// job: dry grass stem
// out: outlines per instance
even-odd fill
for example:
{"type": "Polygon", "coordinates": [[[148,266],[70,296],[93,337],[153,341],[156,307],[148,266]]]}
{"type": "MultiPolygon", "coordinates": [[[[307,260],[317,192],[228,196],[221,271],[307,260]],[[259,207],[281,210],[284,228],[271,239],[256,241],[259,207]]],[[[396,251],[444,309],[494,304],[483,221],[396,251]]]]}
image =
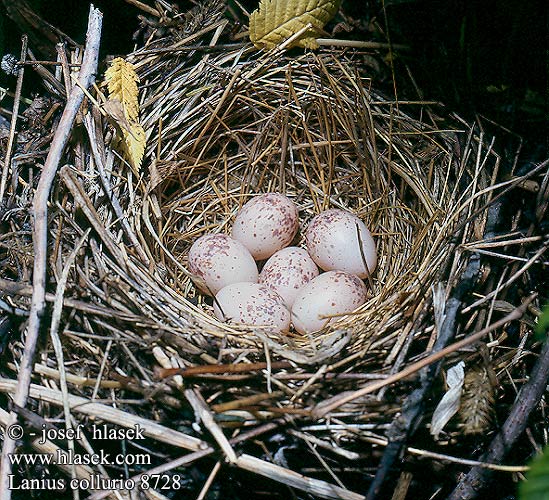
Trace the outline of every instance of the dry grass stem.
{"type": "MultiPolygon", "coordinates": [[[[28,100],[20,93],[27,70],[20,69],[9,130],[1,129],[2,172],[0,182],[0,337],[5,360],[0,380],[5,408],[0,408],[0,423],[4,427],[27,414],[59,429],[103,423],[122,428],[142,427],[147,440],[126,443],[125,454],[137,449],[153,458],[150,465],[123,470],[138,486],[146,474],[181,475],[195,498],[208,498],[227,477],[249,477],[247,471],[279,483],[280,492],[294,487],[319,498],[365,499],[344,486],[362,484],[365,492],[380,458],[367,445],[387,447],[386,436],[406,411],[403,403],[430,375],[432,384],[417,432],[406,445],[407,460],[429,459],[428,466],[446,462],[510,473],[524,472],[524,466],[504,466],[477,458],[479,452],[464,435],[474,430],[485,435],[499,425],[489,407],[494,406],[497,416],[512,405],[540,348],[533,335],[546,290],[542,276],[548,264],[546,224],[549,195],[549,160],[528,166],[509,160],[485,123],[469,123],[434,101],[395,97],[395,63],[384,58],[388,45],[393,53],[406,49],[383,42],[322,39],[319,51],[255,50],[245,37],[246,27],[232,23],[223,1],[197,2],[190,12],[179,12],[167,2],[126,1],[142,10],[141,45],[125,58],[138,72],[140,121],[146,132],[146,151],[139,173],[117,152],[116,135],[102,108],[101,88],[75,79],[86,70],[80,54],[57,46],[57,59],[34,64],[52,96],[28,100]],[[322,210],[338,207],[355,213],[371,229],[377,245],[378,266],[368,280],[368,301],[352,313],[335,317],[323,330],[309,335],[283,334],[215,319],[212,299],[198,292],[188,268],[188,251],[194,240],[207,233],[230,233],[237,211],[255,195],[273,191],[283,192],[297,204],[301,228],[292,244],[305,247],[304,228],[322,210]],[[478,382],[486,397],[469,401],[470,420],[451,419],[442,431],[449,453],[430,453],[426,425],[443,385],[430,369],[439,360],[450,365],[463,360],[467,368],[483,367],[478,382]],[[447,329],[458,341],[435,353],[447,329]],[[281,458],[285,453],[314,464],[314,470],[281,458]],[[73,110],[61,119],[67,94],[73,110]],[[17,391],[17,415],[7,404],[17,391]],[[49,335],[38,336],[39,328],[49,323],[49,335]],[[348,482],[348,469],[363,471],[348,482]]],[[[72,477],[115,476],[121,471],[106,466],[74,467],[72,477]]],[[[523,460],[544,438],[534,425],[520,448],[523,460]]],[[[94,453],[103,445],[86,434],[86,440],[67,444],[66,448],[94,453]]],[[[416,491],[417,477],[402,475],[396,499],[416,491]]],[[[131,497],[135,492],[89,491],[90,499],[131,497]]],[[[55,452],[56,443],[39,447],[34,440],[28,445],[47,454],[55,452]]],[[[149,491],[148,498],[163,499],[161,492],[149,491]]],[[[21,58],[33,59],[24,49],[21,58]]]]}

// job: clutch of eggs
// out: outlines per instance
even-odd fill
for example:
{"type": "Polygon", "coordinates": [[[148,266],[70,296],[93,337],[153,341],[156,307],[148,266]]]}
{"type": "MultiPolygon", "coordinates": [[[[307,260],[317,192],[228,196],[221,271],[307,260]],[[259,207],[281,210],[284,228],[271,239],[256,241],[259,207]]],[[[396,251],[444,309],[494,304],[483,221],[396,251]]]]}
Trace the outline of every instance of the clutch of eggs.
{"type": "Polygon", "coordinates": [[[198,239],[191,247],[188,257],[189,269],[198,288],[204,293],[215,296],[214,313],[219,320],[254,326],[264,326],[279,332],[288,332],[291,323],[299,333],[313,333],[325,327],[333,319],[352,312],[366,301],[367,291],[362,280],[373,272],[377,264],[375,243],[369,231],[361,220],[352,213],[338,209],[327,210],[315,216],[309,224],[305,233],[307,249],[290,246],[299,228],[298,209],[290,199],[279,193],[267,193],[250,199],[237,213],[232,230],[232,238],[223,234],[208,234],[198,239]],[[267,259],[260,274],[255,261],[267,259]],[[319,274],[319,268],[327,272],[319,274]]]}

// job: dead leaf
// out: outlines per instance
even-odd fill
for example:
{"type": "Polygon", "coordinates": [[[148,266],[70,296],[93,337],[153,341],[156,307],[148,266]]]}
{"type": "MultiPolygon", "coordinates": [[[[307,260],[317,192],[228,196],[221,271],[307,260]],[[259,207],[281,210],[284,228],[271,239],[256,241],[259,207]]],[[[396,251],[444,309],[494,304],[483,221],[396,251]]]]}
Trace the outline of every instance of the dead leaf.
{"type": "Polygon", "coordinates": [[[430,432],[436,440],[446,424],[459,409],[464,379],[464,361],[460,362],[447,370],[447,381],[448,389],[435,409],[432,418],[430,432]]]}
{"type": "Polygon", "coordinates": [[[258,8],[250,15],[249,22],[250,39],[257,48],[271,49],[278,45],[310,24],[313,29],[306,30],[303,35],[296,40],[289,46],[299,46],[307,48],[317,48],[316,36],[328,21],[332,19],[339,9],[340,0],[261,0],[258,8]]]}
{"type": "Polygon", "coordinates": [[[130,124],[127,119],[121,102],[117,99],[109,99],[101,106],[115,125],[123,129],[130,130],[130,124]]]}
{"type": "Polygon", "coordinates": [[[139,120],[138,88],[137,84],[139,80],[132,64],[121,58],[115,58],[106,72],[105,77],[109,93],[109,99],[103,106],[104,110],[120,129],[125,150],[131,165],[135,172],[139,173],[140,168],[146,145],[146,134],[139,120]]]}

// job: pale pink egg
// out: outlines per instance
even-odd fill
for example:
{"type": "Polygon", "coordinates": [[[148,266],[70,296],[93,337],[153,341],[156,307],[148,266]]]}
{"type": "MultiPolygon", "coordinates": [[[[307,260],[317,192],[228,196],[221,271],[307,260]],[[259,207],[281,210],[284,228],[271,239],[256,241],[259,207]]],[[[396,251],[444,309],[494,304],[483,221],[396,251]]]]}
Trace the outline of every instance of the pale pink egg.
{"type": "Polygon", "coordinates": [[[196,285],[203,293],[214,295],[225,286],[233,283],[258,281],[258,270],[255,261],[248,250],[239,242],[224,234],[206,234],[195,241],[191,247],[188,256],[188,265],[196,285]]]}
{"type": "Polygon", "coordinates": [[[328,271],[313,279],[302,288],[295,299],[291,312],[293,326],[299,333],[312,333],[322,329],[333,319],[329,316],[340,316],[351,312],[366,302],[367,290],[362,280],[355,275],[340,271],[328,271]]]}
{"type": "Polygon", "coordinates": [[[265,326],[279,332],[288,332],[290,324],[290,312],[285,306],[281,297],[273,290],[262,284],[244,282],[231,284],[220,290],[216,295],[214,303],[214,313],[219,320],[252,326],[265,326]]]}
{"type": "Polygon", "coordinates": [[[277,193],[267,193],[250,199],[237,213],[232,230],[232,237],[244,245],[256,260],[266,259],[279,250],[289,245],[297,232],[299,223],[297,206],[283,194],[277,193]]]}
{"type": "Polygon", "coordinates": [[[318,268],[305,249],[297,247],[287,247],[278,251],[269,258],[265,264],[259,276],[259,282],[268,286],[277,292],[283,299],[287,307],[291,308],[296,296],[301,288],[312,279],[318,276],[319,272],[318,268]]]}
{"type": "Polygon", "coordinates": [[[341,270],[365,278],[374,271],[377,264],[376,246],[370,232],[362,221],[355,215],[347,211],[338,209],[329,209],[315,216],[309,224],[305,235],[308,251],[312,258],[320,268],[326,271],[333,270],[341,270]]]}

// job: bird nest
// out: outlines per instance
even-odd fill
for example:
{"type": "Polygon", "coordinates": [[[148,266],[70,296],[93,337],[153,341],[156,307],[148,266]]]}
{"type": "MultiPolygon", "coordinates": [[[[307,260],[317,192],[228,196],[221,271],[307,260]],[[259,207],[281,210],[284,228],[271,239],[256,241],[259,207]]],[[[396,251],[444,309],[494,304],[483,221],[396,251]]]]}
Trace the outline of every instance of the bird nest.
{"type": "MultiPolygon", "coordinates": [[[[547,174],[543,164],[520,175],[511,167],[502,168],[499,155],[480,127],[445,113],[433,103],[397,100],[378,90],[376,75],[363,51],[345,48],[322,48],[318,51],[257,51],[249,44],[228,43],[232,28],[214,1],[212,10],[199,9],[179,20],[127,57],[139,76],[141,120],[148,139],[142,168],[136,172],[117,150],[114,129],[89,100],[62,160],[49,202],[46,313],[40,320],[45,334],[38,347],[26,418],[36,427],[58,415],[60,406],[88,432],[96,422],[143,429],[145,440],[139,449],[152,458],[149,468],[126,466],[125,476],[143,482],[143,473],[177,478],[177,489],[199,491],[213,465],[212,480],[220,466],[202,457],[226,458],[233,466],[323,498],[360,498],[378,461],[378,449],[394,439],[395,425],[403,437],[413,433],[424,410],[405,425],[412,393],[423,390],[421,401],[427,401],[419,447],[442,449],[468,433],[491,435],[514,401],[513,389],[532,364],[524,358],[537,349],[531,334],[538,309],[530,292],[538,285],[535,275],[546,247],[538,228],[547,204],[547,174]],[[372,231],[377,244],[378,269],[367,281],[370,296],[364,305],[313,335],[276,334],[266,329],[221,322],[214,317],[212,299],[198,293],[187,267],[187,250],[202,233],[228,233],[239,208],[255,194],[283,192],[298,206],[301,228],[322,209],[341,208],[358,215],[372,231]],[[447,368],[463,361],[472,391],[463,390],[462,416],[452,418],[436,442],[427,433],[435,405],[446,391],[436,374],[444,355],[447,368]],[[523,205],[514,209],[503,203],[513,197],[523,205]],[[336,461],[356,467],[350,473],[336,461]]],[[[0,294],[6,342],[0,391],[14,393],[24,347],[17,330],[24,331],[31,306],[33,247],[30,210],[47,144],[58,123],[59,106],[54,99],[34,111],[38,125],[31,133],[31,110],[25,118],[27,141],[17,143],[7,178],[0,244],[0,294]]],[[[49,454],[65,445],[55,441],[25,443],[49,454]]],[[[110,471],[83,467],[67,472],[80,479],[110,471]]],[[[466,438],[452,453],[470,456],[474,445],[466,438]]],[[[245,474],[235,475],[228,475],[247,488],[256,487],[245,474]]],[[[140,492],[149,498],[163,498],[157,487],[140,492]]],[[[87,453],[106,446],[91,439],[87,453]]],[[[7,422],[7,399],[3,398],[2,422],[7,422]]]]}

